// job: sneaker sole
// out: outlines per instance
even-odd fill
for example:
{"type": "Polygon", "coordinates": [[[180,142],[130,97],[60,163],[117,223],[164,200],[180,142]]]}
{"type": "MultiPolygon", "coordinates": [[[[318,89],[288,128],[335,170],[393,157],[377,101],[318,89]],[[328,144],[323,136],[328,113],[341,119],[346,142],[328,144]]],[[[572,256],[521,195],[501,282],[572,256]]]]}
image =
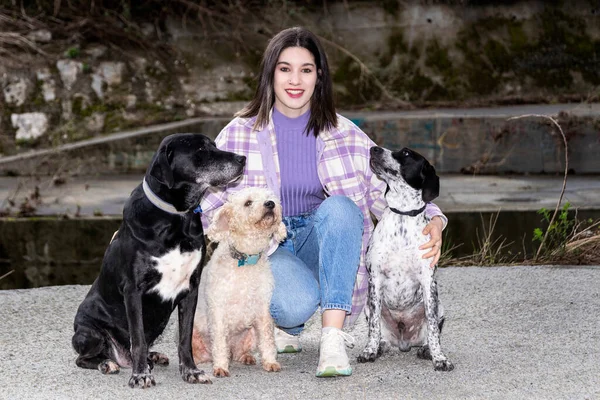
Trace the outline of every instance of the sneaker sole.
{"type": "Polygon", "coordinates": [[[297,353],[302,351],[302,349],[300,348],[296,348],[290,345],[289,345],[282,349],[277,349],[277,353],[281,354],[286,353],[297,353]]]}
{"type": "Polygon", "coordinates": [[[349,367],[346,369],[337,369],[334,367],[329,366],[331,367],[326,367],[325,370],[321,371],[317,371],[316,376],[319,377],[325,377],[346,376],[350,376],[352,373],[352,369],[353,368],[349,367]]]}

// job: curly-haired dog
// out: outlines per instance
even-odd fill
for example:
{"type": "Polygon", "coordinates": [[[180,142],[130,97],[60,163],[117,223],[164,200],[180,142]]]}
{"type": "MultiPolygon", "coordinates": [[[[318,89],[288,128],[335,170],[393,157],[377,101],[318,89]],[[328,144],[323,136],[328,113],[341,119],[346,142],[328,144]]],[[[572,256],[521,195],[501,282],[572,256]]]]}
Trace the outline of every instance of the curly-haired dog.
{"type": "Polygon", "coordinates": [[[370,149],[370,163],[372,170],[388,184],[385,197],[389,206],[384,212],[371,238],[366,258],[369,272],[369,339],[364,351],[358,358],[359,362],[373,361],[384,351],[386,343],[399,347],[403,351],[408,351],[414,346],[421,346],[416,356],[426,359],[432,359],[435,370],[451,371],[454,366],[441,351],[440,334],[444,320],[443,313],[438,297],[435,276],[436,267],[431,269],[429,260],[421,258],[425,250],[419,250],[419,246],[429,239],[421,233],[428,222],[424,212],[426,204],[439,195],[439,179],[433,166],[421,155],[407,148],[395,152],[375,146],[370,149]]]}
{"type": "Polygon", "coordinates": [[[169,364],[166,356],[148,350],[164,330],[174,309],[178,306],[179,332],[178,352],[180,373],[184,381],[192,383],[210,383],[208,376],[196,367],[192,356],[191,341],[202,261],[205,255],[205,245],[202,225],[196,208],[203,193],[211,186],[224,185],[241,176],[245,165],[245,157],[217,149],[213,141],[201,134],[175,134],[164,138],[148,168],[142,183],[134,189],[124,207],[122,224],[105,252],[100,273],[76,313],[72,344],[78,355],[76,363],[81,368],[98,369],[103,373],[118,373],[121,367],[132,367],[129,386],[147,387],[156,384],[152,372],[154,364],[169,364]]]}
{"type": "Polygon", "coordinates": [[[258,347],[263,367],[266,371],[278,371],[282,368],[276,360],[276,348],[274,340],[274,327],[269,308],[274,282],[266,252],[274,239],[278,242],[286,238],[286,229],[282,221],[281,205],[278,200],[270,191],[260,188],[246,188],[230,196],[227,203],[216,213],[207,231],[208,239],[219,243],[203,271],[194,326],[193,347],[195,362],[202,363],[213,361],[213,374],[217,377],[229,376],[229,358],[249,365],[255,364],[256,360],[253,354],[258,347]]]}

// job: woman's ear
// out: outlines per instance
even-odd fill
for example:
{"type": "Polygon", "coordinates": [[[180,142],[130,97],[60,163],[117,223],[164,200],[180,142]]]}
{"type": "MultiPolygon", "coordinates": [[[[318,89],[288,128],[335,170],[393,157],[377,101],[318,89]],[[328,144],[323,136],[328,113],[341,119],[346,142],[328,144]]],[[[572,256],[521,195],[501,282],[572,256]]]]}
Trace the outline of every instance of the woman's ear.
{"type": "Polygon", "coordinates": [[[229,230],[229,221],[231,214],[231,210],[228,204],[224,204],[215,214],[210,225],[209,226],[206,233],[209,239],[213,242],[220,242],[227,238],[229,230]]]}

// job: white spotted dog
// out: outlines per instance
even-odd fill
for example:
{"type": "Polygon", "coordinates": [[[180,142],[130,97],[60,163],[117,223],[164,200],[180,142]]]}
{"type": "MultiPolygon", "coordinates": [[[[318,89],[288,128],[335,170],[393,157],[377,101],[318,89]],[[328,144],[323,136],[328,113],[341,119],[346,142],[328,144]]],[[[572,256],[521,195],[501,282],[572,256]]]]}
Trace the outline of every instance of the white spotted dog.
{"type": "Polygon", "coordinates": [[[395,152],[375,146],[370,149],[370,169],[388,184],[385,197],[389,206],[384,212],[371,238],[367,254],[367,267],[370,273],[368,302],[369,336],[366,347],[358,358],[359,362],[373,362],[390,345],[398,347],[402,351],[408,351],[413,347],[420,347],[416,356],[425,359],[432,359],[435,370],[451,371],[454,367],[441,350],[440,335],[444,319],[441,305],[438,298],[435,274],[437,266],[430,268],[430,260],[421,258],[426,251],[418,248],[430,239],[421,233],[428,222],[425,213],[426,203],[437,197],[439,193],[439,179],[433,166],[421,155],[407,148],[395,152]]]}
{"type": "Polygon", "coordinates": [[[195,318],[192,345],[195,363],[213,362],[213,375],[217,377],[230,376],[229,369],[230,356],[236,361],[249,365],[257,364],[254,354],[258,348],[263,368],[267,371],[280,372],[281,366],[276,360],[276,347],[274,339],[274,326],[270,312],[270,304],[274,283],[267,252],[273,239],[278,242],[284,239],[287,234],[279,201],[269,190],[261,188],[246,188],[232,195],[224,206],[217,211],[207,231],[208,239],[219,243],[202,273],[198,302],[195,318]]]}

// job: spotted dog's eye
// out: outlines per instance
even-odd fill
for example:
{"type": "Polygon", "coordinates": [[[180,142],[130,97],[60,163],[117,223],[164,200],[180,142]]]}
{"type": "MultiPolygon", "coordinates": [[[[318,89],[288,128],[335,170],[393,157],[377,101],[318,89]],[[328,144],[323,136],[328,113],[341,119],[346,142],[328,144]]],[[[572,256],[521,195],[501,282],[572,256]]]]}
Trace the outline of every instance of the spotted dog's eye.
{"type": "Polygon", "coordinates": [[[409,156],[409,151],[405,149],[405,150],[402,151],[402,155],[406,157],[409,156]]]}
{"type": "Polygon", "coordinates": [[[247,207],[251,206],[253,202],[251,200],[247,200],[244,205],[246,207],[247,207]]]}

